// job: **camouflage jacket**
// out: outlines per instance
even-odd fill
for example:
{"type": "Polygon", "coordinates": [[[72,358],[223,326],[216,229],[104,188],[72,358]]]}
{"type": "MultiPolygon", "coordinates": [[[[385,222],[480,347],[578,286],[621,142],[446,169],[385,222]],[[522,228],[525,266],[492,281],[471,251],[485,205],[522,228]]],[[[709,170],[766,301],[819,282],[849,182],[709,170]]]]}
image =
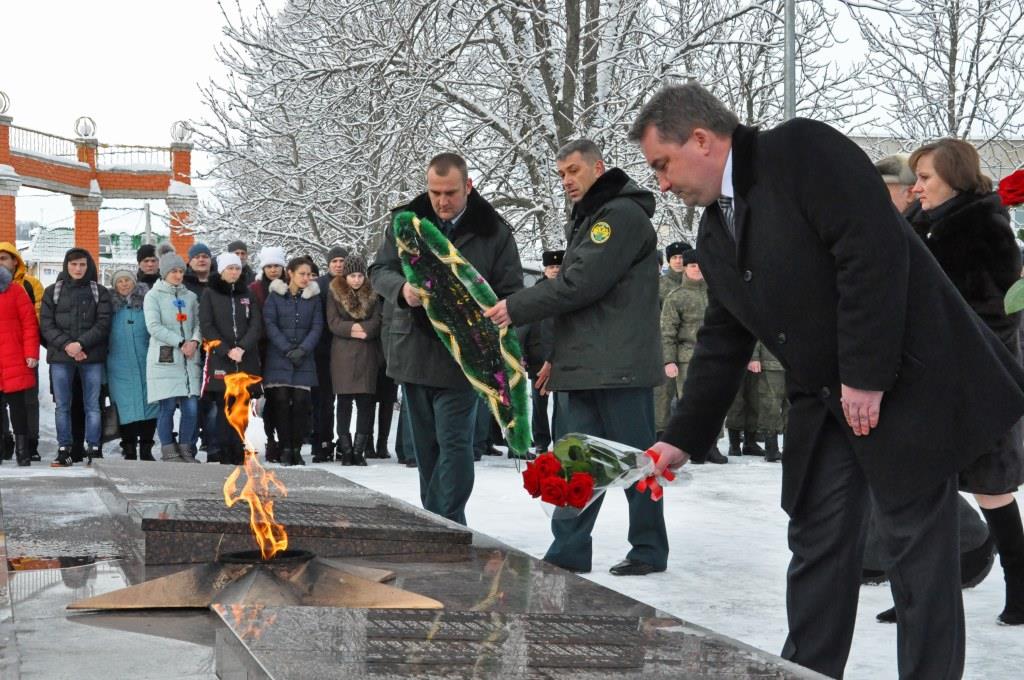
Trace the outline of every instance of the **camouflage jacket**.
{"type": "Polygon", "coordinates": [[[684,277],[681,285],[673,291],[665,298],[661,315],[661,329],[663,354],[665,363],[688,362],[692,356],[696,341],[697,332],[703,322],[705,310],[708,304],[707,285],[703,280],[697,281],[684,277]]]}

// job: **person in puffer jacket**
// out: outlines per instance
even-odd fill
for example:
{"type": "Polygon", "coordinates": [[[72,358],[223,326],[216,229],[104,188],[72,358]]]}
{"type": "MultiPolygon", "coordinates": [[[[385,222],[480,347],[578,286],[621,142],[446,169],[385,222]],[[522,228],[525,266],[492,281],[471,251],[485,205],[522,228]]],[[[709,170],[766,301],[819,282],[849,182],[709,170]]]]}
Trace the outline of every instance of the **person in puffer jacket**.
{"type": "Polygon", "coordinates": [[[28,425],[25,397],[26,392],[36,386],[35,369],[39,356],[39,331],[33,304],[28,294],[21,285],[16,284],[11,273],[7,268],[0,266],[0,394],[10,410],[15,442],[15,455],[19,466],[29,466],[30,454],[26,444],[28,425]]]}
{"type": "Polygon", "coordinates": [[[97,283],[97,267],[88,250],[76,247],[66,251],[63,269],[56,282],[45,289],[40,314],[40,330],[47,347],[47,360],[50,370],[51,387],[56,404],[55,416],[58,450],[51,467],[67,467],[73,464],[71,449],[73,439],[71,419],[72,385],[76,372],[81,380],[84,400],[86,453],[89,461],[98,455],[101,439],[100,393],[107,353],[112,313],[109,291],[97,283]]]}
{"type": "Polygon", "coordinates": [[[220,464],[241,465],[244,461],[244,443],[227,419],[226,408],[232,404],[226,404],[226,378],[230,375],[240,373],[256,376],[260,374],[259,342],[263,333],[262,308],[242,278],[243,270],[240,258],[234,253],[228,252],[217,256],[217,273],[211,275],[208,286],[200,300],[200,322],[204,344],[207,348],[203,374],[203,394],[211,394],[216,403],[216,430],[219,436],[220,464]]]}
{"type": "Polygon", "coordinates": [[[291,260],[287,267],[289,284],[278,278],[272,282],[264,309],[265,329],[268,341],[264,380],[268,401],[272,404],[278,430],[282,465],[304,465],[300,450],[304,438],[309,429],[311,413],[311,388],[317,385],[314,351],[323,331],[324,321],[318,286],[313,277],[313,263],[309,258],[299,257],[291,260]]]}
{"type": "Polygon", "coordinates": [[[161,445],[162,460],[169,462],[195,462],[196,444],[198,436],[198,397],[200,389],[199,350],[201,339],[197,296],[184,286],[185,262],[169,245],[161,244],[159,249],[161,278],[145,296],[143,305],[147,329],[151,335],[147,357],[147,386],[149,403],[159,403],[157,430],[161,445]],[[176,408],[181,410],[177,443],[173,433],[173,418],[176,408]]]}

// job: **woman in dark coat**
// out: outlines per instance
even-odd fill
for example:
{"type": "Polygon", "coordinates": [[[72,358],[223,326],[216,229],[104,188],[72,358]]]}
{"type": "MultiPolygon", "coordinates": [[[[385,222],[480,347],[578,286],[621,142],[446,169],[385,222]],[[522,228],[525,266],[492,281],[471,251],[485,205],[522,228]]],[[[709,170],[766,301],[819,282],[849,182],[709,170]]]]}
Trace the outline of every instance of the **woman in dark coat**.
{"type": "Polygon", "coordinates": [[[311,388],[317,385],[314,351],[323,328],[323,315],[320,301],[317,297],[320,291],[313,277],[313,265],[309,258],[299,257],[291,260],[287,267],[289,284],[278,278],[272,282],[264,309],[265,327],[268,343],[263,385],[274,411],[281,449],[281,464],[286,465],[304,465],[300,450],[310,425],[311,409],[311,388]]]}
{"type": "Polygon", "coordinates": [[[260,376],[259,342],[263,333],[263,322],[261,306],[245,284],[240,257],[233,253],[225,253],[217,257],[217,273],[212,274],[200,302],[200,322],[204,345],[208,347],[203,374],[203,393],[213,394],[217,404],[217,431],[220,437],[221,464],[238,465],[244,463],[244,443],[227,420],[225,409],[231,404],[225,404],[226,378],[229,374],[244,373],[254,376],[260,376]]]}
{"type": "Polygon", "coordinates": [[[330,285],[330,296],[327,302],[327,319],[330,331],[333,336],[331,348],[331,373],[334,393],[338,395],[337,412],[338,450],[341,454],[342,465],[366,465],[365,457],[373,431],[374,410],[379,370],[383,362],[383,354],[380,343],[381,307],[378,297],[366,280],[366,260],[359,255],[350,255],[345,262],[342,275],[335,278],[330,285]],[[354,443],[349,434],[353,399],[356,404],[357,414],[356,433],[354,443]]]}
{"type": "MultiPolygon", "coordinates": [[[[250,292],[258,303],[261,309],[265,306],[270,284],[275,280],[284,277],[287,258],[284,249],[276,246],[262,247],[258,258],[261,269],[259,277],[248,286],[250,292]]],[[[280,450],[276,435],[276,429],[272,403],[265,399],[261,416],[263,421],[266,438],[266,462],[280,462],[280,450]]],[[[267,342],[265,334],[259,344],[259,354],[261,365],[266,366],[266,358],[267,342]]]]}
{"type": "MultiPolygon", "coordinates": [[[[911,155],[910,165],[918,177],[913,191],[919,198],[921,211],[911,216],[911,222],[950,279],[969,305],[1015,356],[1022,357],[1018,336],[1020,313],[1006,315],[1003,302],[1007,289],[1020,278],[1022,261],[1010,224],[1008,213],[992,189],[991,181],[981,173],[978,153],[971,144],[955,139],[945,139],[923,146],[911,155]]],[[[974,494],[985,516],[999,552],[1006,582],[1006,605],[998,620],[1006,624],[1024,624],[1024,529],[1013,493],[1024,480],[1024,429],[1019,421],[1010,431],[1001,434],[992,449],[960,473],[960,489],[974,494]]]]}

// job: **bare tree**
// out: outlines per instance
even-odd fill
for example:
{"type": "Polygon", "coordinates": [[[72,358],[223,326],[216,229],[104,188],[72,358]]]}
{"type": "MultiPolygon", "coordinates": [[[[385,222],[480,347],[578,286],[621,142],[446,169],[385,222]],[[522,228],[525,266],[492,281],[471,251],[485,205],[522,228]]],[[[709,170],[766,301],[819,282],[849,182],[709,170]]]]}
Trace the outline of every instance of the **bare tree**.
{"type": "Polygon", "coordinates": [[[893,3],[891,13],[881,14],[857,8],[851,10],[869,47],[864,84],[884,93],[883,105],[888,116],[874,124],[900,139],[920,141],[946,136],[987,140],[1020,134],[1024,107],[1024,3],[1018,0],[902,0],[893,3]]]}

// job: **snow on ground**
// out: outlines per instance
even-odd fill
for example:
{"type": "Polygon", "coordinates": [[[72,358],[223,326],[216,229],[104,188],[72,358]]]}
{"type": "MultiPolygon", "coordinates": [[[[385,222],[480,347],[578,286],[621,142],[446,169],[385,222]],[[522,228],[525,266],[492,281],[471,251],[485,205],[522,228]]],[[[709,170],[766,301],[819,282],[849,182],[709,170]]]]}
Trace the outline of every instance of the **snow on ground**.
{"type": "MultiPolygon", "coordinates": [[[[586,578],[692,622],[778,655],[786,637],[785,576],[789,555],[786,540],[786,516],[779,506],[781,465],[765,463],[762,458],[742,457],[724,465],[687,466],[691,480],[665,490],[664,504],[671,552],[667,572],[643,577],[614,577],[607,570],[627,553],[627,506],[623,492],[612,489],[605,501],[594,531],[593,571],[586,578]]],[[[549,520],[538,501],[531,499],[523,489],[513,460],[487,457],[476,465],[476,484],[466,512],[469,526],[539,558],[543,556],[550,541],[549,520]]],[[[1004,627],[995,622],[1004,600],[1002,571],[997,563],[984,583],[964,593],[967,628],[966,678],[985,679],[1021,677],[1024,666],[1024,627],[1004,627]]],[[[874,615],[893,604],[887,585],[862,587],[856,632],[846,678],[876,680],[896,677],[895,626],[875,623],[874,615]]],[[[418,470],[396,464],[393,459],[369,461],[368,467],[346,467],[333,463],[314,466],[419,506],[418,470]]],[[[93,475],[82,467],[52,471],[45,465],[56,451],[51,400],[44,397],[41,418],[43,463],[24,470],[8,465],[0,466],[0,479],[8,475],[93,475]]],[[[262,423],[254,421],[247,430],[253,444],[263,451],[262,423]]]]}

